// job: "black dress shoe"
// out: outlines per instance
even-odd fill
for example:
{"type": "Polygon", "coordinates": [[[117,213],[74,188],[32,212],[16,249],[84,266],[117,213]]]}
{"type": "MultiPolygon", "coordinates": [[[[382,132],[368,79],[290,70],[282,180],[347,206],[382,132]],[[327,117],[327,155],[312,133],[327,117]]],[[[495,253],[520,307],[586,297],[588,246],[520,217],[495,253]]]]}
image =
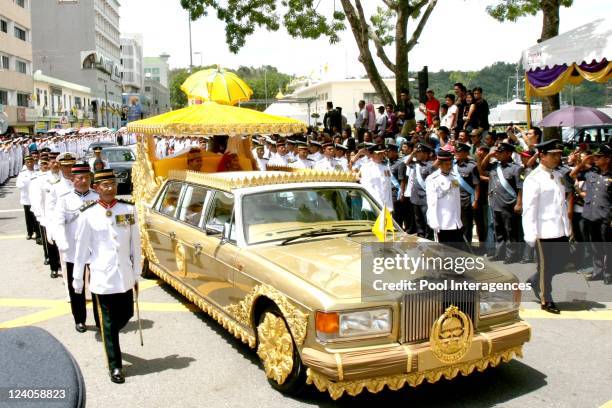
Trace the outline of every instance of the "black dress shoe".
{"type": "Polygon", "coordinates": [[[502,257],[495,255],[487,255],[487,259],[490,261],[498,261],[502,260],[502,257]]]}
{"type": "Polygon", "coordinates": [[[51,271],[50,276],[50,277],[54,279],[58,277],[58,271],[51,271]]]}
{"type": "Polygon", "coordinates": [[[524,264],[533,263],[534,261],[530,259],[521,259],[519,262],[520,264],[524,264]]]}
{"type": "Polygon", "coordinates": [[[28,235],[26,238],[26,240],[32,240],[33,239],[32,235],[28,235]]]}
{"type": "Polygon", "coordinates": [[[49,265],[49,259],[47,258],[46,257],[43,264],[45,265],[49,265]]]}
{"type": "Polygon", "coordinates": [[[43,243],[41,238],[36,238],[36,241],[35,241],[37,245],[42,245],[43,243]]]}
{"type": "Polygon", "coordinates": [[[519,262],[514,258],[506,258],[508,259],[504,259],[503,264],[511,264],[519,262]]]}
{"type": "Polygon", "coordinates": [[[590,274],[592,275],[588,276],[590,275],[584,275],[586,280],[589,281],[595,281],[602,280],[603,278],[602,276],[598,276],[590,274]]]}
{"type": "Polygon", "coordinates": [[[604,277],[603,283],[606,285],[612,285],[612,277],[606,277],[605,279],[604,277]]]}
{"type": "Polygon", "coordinates": [[[81,323],[77,323],[75,326],[76,331],[80,333],[83,333],[87,331],[85,324],[81,323]]]}
{"type": "Polygon", "coordinates": [[[554,302],[545,302],[545,303],[541,305],[541,309],[546,311],[550,313],[556,314],[560,314],[560,311],[554,302]]]}
{"type": "Polygon", "coordinates": [[[125,382],[124,376],[123,375],[121,371],[121,369],[115,368],[117,369],[112,369],[110,372],[110,378],[112,382],[120,384],[125,382]]]}

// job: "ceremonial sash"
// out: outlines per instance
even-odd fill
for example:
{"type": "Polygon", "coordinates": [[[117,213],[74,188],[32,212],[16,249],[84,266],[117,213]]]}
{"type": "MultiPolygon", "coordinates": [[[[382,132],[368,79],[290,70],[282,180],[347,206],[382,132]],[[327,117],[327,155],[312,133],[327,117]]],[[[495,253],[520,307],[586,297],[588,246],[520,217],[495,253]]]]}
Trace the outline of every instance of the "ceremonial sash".
{"type": "Polygon", "coordinates": [[[509,184],[503,175],[502,167],[500,162],[497,167],[497,173],[499,181],[503,188],[510,194],[512,198],[517,198],[517,194],[516,193],[509,184]]]}
{"type": "Polygon", "coordinates": [[[461,187],[462,188],[470,194],[471,198],[471,203],[474,203],[475,199],[475,189],[470,186],[461,176],[459,172],[457,163],[454,163],[453,168],[453,170],[455,178],[458,182],[461,187]]]}
{"type": "Polygon", "coordinates": [[[401,197],[401,193],[400,190],[401,190],[399,181],[396,178],[393,174],[394,173],[390,172],[390,179],[393,186],[395,188],[398,190],[397,195],[397,199],[398,201],[401,197]]]}
{"type": "Polygon", "coordinates": [[[424,181],[422,177],[420,164],[418,163],[416,163],[416,169],[415,174],[416,172],[416,178],[417,182],[422,189],[425,190],[425,185],[424,181]]]}

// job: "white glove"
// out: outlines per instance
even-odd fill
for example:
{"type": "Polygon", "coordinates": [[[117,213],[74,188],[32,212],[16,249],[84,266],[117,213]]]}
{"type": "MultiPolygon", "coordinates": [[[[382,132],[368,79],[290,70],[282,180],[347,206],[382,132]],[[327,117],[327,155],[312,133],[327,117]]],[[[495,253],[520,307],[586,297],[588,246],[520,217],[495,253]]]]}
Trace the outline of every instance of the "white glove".
{"type": "Polygon", "coordinates": [[[73,279],[73,283],[72,283],[75,293],[80,294],[82,293],[84,285],[84,281],[79,279],[73,279]]]}
{"type": "Polygon", "coordinates": [[[532,248],[535,247],[535,241],[525,241],[527,245],[528,245],[532,248]]]}

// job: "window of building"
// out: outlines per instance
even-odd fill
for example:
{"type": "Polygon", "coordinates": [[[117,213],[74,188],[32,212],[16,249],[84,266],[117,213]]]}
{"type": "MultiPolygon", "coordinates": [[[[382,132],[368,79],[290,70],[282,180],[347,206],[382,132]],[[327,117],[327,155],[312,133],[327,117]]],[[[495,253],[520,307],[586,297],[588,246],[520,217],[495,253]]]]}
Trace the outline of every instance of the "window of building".
{"type": "Polygon", "coordinates": [[[26,0],[16,0],[15,3],[19,6],[23,8],[27,7],[26,6],[26,0]]]}
{"type": "Polygon", "coordinates": [[[38,88],[36,88],[36,98],[37,106],[40,106],[41,104],[41,96],[42,94],[40,89],[38,88]]]}
{"type": "Polygon", "coordinates": [[[23,74],[27,74],[27,63],[23,61],[17,60],[16,63],[16,71],[19,72],[23,74]]]}
{"type": "Polygon", "coordinates": [[[155,74],[159,75],[160,71],[159,68],[153,68],[152,71],[153,74],[155,74]]]}
{"type": "Polygon", "coordinates": [[[149,92],[151,91],[151,87],[149,86],[145,86],[145,92],[149,92]]]}
{"type": "Polygon", "coordinates": [[[16,26],[15,25],[14,30],[15,36],[23,41],[26,41],[26,31],[16,26]]]}
{"type": "Polygon", "coordinates": [[[157,82],[160,82],[160,77],[152,77],[153,80],[157,82]]]}
{"type": "Polygon", "coordinates": [[[0,59],[0,67],[5,70],[9,70],[10,68],[10,63],[9,65],[10,60],[8,56],[6,55],[2,55],[0,59]]]}
{"type": "Polygon", "coordinates": [[[0,19],[0,30],[5,33],[8,33],[8,22],[6,20],[2,19],[0,19]]]}
{"type": "Polygon", "coordinates": [[[18,93],[17,94],[17,106],[24,107],[28,107],[28,94],[18,93]]]}
{"type": "Polygon", "coordinates": [[[0,90],[0,104],[3,105],[8,105],[8,92],[4,90],[0,90]]]}

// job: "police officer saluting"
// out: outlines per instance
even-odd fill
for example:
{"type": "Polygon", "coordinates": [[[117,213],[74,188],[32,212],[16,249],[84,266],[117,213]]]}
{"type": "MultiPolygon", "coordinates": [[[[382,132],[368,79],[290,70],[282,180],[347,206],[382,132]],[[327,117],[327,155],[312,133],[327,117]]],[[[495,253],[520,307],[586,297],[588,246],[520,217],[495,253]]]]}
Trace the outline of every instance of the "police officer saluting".
{"type": "Polygon", "coordinates": [[[554,170],[560,163],[563,146],[558,140],[551,140],[535,145],[540,154],[540,165],[526,177],[523,187],[523,217],[522,221],[525,242],[529,245],[536,247],[537,259],[537,272],[532,276],[528,280],[541,303],[541,309],[556,314],[561,313],[551,298],[552,287],[551,286],[553,274],[563,269],[565,260],[563,255],[569,252],[569,248],[561,248],[558,243],[567,243],[570,232],[570,224],[567,212],[567,206],[564,187],[561,174],[554,170]]]}
{"type": "Polygon", "coordinates": [[[521,167],[512,161],[512,154],[516,150],[513,145],[502,141],[497,148],[492,149],[483,160],[479,169],[481,173],[488,172],[489,176],[489,204],[493,212],[493,221],[495,232],[496,252],[491,260],[503,260],[505,265],[519,261],[519,253],[517,245],[519,238],[520,215],[522,207],[522,181],[520,177],[521,167]],[[492,164],[491,159],[495,156],[497,161],[492,164]]]}
{"type": "MultiPolygon", "coordinates": [[[[72,314],[75,322],[75,329],[81,333],[86,331],[86,302],[84,290],[81,294],[75,293],[72,284],[74,273],[74,267],[77,235],[76,237],[77,222],[83,206],[95,203],[99,198],[98,194],[90,189],[91,175],[89,165],[85,162],[74,164],[72,168],[74,189],[63,194],[58,199],[53,222],[55,226],[54,238],[66,265],[67,280],[72,314]]],[[[97,328],[99,323],[96,313],[96,303],[94,298],[94,315],[97,328]]]]}
{"type": "Polygon", "coordinates": [[[416,148],[407,160],[407,165],[411,167],[412,189],[410,196],[410,202],[414,205],[415,215],[415,220],[418,236],[433,240],[433,231],[428,227],[427,220],[427,205],[425,181],[434,171],[433,162],[429,159],[433,150],[430,146],[423,143],[419,143],[416,148]],[[417,161],[413,163],[412,159],[413,153],[416,157],[417,161]]]}
{"type": "Polygon", "coordinates": [[[478,207],[478,202],[480,194],[480,180],[477,163],[469,157],[470,147],[468,144],[458,143],[456,147],[455,158],[455,162],[452,172],[460,187],[461,205],[461,219],[463,226],[463,232],[465,239],[468,244],[472,242],[472,238],[474,221],[474,212],[478,207]]]}
{"type": "Polygon", "coordinates": [[[586,192],[585,203],[582,216],[587,222],[587,229],[590,235],[591,246],[593,258],[593,273],[589,280],[603,280],[606,285],[612,284],[612,256],[609,245],[612,240],[612,147],[604,144],[595,155],[588,156],[572,171],[571,176],[585,181],[584,186],[586,192]],[[590,164],[594,164],[589,170],[585,167],[590,164]]]}
{"type": "Polygon", "coordinates": [[[84,207],[78,221],[73,286],[76,293],[82,293],[84,284],[83,273],[85,264],[90,263],[90,291],[97,298],[101,332],[109,368],[111,382],[123,383],[122,362],[119,340],[119,332],[134,314],[133,289],[138,290],[138,279],[141,269],[141,252],[136,209],[133,204],[116,199],[117,186],[113,170],[107,169],[95,172],[94,181],[99,197],[97,202],[84,207]]]}

